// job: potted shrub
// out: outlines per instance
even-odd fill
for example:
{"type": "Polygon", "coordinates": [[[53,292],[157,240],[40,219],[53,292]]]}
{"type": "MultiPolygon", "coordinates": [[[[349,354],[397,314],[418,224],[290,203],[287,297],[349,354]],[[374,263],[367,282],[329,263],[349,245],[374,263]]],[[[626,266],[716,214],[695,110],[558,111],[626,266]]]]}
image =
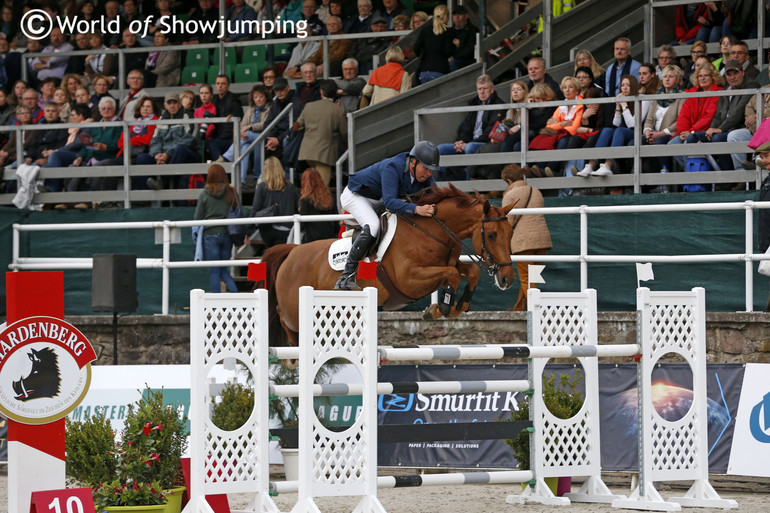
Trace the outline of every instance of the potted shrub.
{"type": "Polygon", "coordinates": [[[180,417],[176,408],[171,405],[163,405],[163,391],[154,391],[148,388],[140,400],[129,406],[124,430],[120,439],[116,440],[108,421],[101,412],[91,418],[81,422],[67,421],[66,429],[67,475],[75,481],[92,488],[97,511],[102,512],[134,511],[172,513],[181,511],[181,499],[184,488],[178,487],[183,481],[180,460],[187,443],[186,417],[180,417]]]}
{"type": "Polygon", "coordinates": [[[226,431],[233,431],[244,425],[252,413],[254,406],[254,392],[251,387],[238,383],[233,382],[226,385],[221,393],[221,401],[213,406],[211,419],[213,424],[226,431]]]}
{"type": "MultiPolygon", "coordinates": [[[[566,374],[560,374],[558,382],[555,373],[548,377],[543,377],[543,401],[551,413],[555,416],[562,419],[569,419],[579,412],[582,407],[584,400],[579,388],[583,378],[582,370],[577,369],[573,378],[566,374]]],[[[521,470],[530,470],[530,434],[529,430],[523,430],[514,438],[505,440],[506,444],[510,446],[521,470]]],[[[555,495],[563,495],[564,490],[568,491],[571,484],[571,477],[561,477],[557,478],[547,478],[546,481],[555,495]]],[[[519,403],[519,409],[512,411],[509,421],[530,421],[530,399],[528,395],[525,400],[519,403]]]]}

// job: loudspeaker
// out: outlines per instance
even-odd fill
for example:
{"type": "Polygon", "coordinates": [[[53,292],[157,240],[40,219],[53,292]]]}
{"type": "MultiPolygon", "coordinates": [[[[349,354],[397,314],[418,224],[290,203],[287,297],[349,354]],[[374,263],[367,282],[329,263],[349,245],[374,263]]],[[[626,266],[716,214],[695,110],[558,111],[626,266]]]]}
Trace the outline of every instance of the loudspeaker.
{"type": "Polygon", "coordinates": [[[99,312],[135,312],[138,305],[138,295],[136,289],[136,255],[122,254],[93,254],[92,286],[92,310],[99,312]]]}

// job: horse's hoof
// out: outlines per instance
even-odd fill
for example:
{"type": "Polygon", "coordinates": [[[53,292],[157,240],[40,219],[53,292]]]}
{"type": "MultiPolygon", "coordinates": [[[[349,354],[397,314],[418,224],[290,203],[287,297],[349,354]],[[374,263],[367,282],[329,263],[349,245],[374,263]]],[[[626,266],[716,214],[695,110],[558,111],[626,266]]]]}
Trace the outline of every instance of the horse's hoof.
{"type": "Polygon", "coordinates": [[[436,305],[430,305],[424,309],[422,316],[423,320],[431,320],[433,319],[432,308],[436,305]]]}

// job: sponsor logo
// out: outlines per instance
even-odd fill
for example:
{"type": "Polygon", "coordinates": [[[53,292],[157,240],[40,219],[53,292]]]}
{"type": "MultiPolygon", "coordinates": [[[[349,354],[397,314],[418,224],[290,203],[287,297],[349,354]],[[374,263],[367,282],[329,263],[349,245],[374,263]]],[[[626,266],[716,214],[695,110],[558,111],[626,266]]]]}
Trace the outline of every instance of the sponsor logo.
{"type": "Polygon", "coordinates": [[[759,403],[755,405],[752,409],[749,422],[750,432],[755,439],[761,443],[770,443],[770,392],[768,392],[759,403]]]}
{"type": "Polygon", "coordinates": [[[91,375],[90,363],[97,358],[92,347],[80,331],[65,321],[51,317],[30,317],[13,323],[0,333],[0,413],[18,422],[29,424],[43,424],[52,422],[65,416],[81,402],[89,387],[91,375]]]}
{"type": "Polygon", "coordinates": [[[384,394],[379,396],[378,401],[378,410],[384,412],[393,412],[408,411],[412,408],[414,401],[414,394],[403,395],[391,394],[384,394]]]}

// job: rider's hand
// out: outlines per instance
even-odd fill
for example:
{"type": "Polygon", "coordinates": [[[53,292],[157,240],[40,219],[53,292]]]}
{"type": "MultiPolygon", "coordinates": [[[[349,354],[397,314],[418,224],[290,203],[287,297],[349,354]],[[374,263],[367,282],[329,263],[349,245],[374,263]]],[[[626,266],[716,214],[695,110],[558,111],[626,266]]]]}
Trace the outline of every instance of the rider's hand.
{"type": "Polygon", "coordinates": [[[434,215],[435,211],[435,205],[420,205],[415,207],[415,214],[421,216],[430,217],[434,215]]]}

